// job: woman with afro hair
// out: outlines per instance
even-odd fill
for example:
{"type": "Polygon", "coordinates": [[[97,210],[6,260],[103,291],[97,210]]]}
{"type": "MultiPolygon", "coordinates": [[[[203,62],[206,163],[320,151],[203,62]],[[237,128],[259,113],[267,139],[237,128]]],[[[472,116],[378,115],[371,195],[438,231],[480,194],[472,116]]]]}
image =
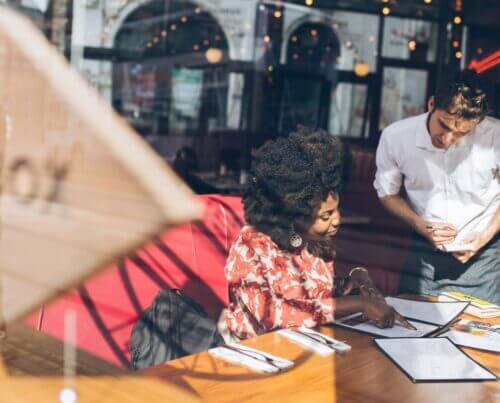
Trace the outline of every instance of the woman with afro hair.
{"type": "Polygon", "coordinates": [[[288,137],[267,142],[257,151],[252,166],[252,177],[243,197],[245,216],[248,225],[244,226],[232,245],[225,267],[225,274],[229,284],[231,303],[223,312],[218,324],[219,331],[227,342],[252,337],[272,330],[300,326],[313,327],[334,321],[334,317],[359,312],[379,327],[392,327],[396,321],[405,326],[412,326],[390,306],[386,304],[381,294],[374,285],[366,269],[359,267],[353,268],[347,278],[336,277],[334,273],[334,251],[332,241],[340,226],[339,193],[342,185],[344,153],[340,140],[323,131],[300,128],[288,137]],[[359,288],[361,295],[347,295],[355,288],[359,288]]]}

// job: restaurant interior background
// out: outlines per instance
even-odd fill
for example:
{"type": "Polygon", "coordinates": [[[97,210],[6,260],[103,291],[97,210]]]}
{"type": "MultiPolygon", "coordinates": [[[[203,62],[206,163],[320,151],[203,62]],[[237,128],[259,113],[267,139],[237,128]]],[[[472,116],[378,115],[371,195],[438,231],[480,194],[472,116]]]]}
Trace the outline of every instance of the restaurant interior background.
{"type": "MultiPolygon", "coordinates": [[[[381,130],[396,120],[424,112],[429,95],[444,72],[473,68],[486,80],[492,115],[500,118],[500,0],[305,0],[281,1],[232,0],[9,0],[5,2],[29,17],[47,37],[110,105],[199,193],[242,194],[253,150],[267,139],[287,134],[299,125],[320,127],[344,139],[351,148],[353,159],[350,181],[342,195],[343,226],[336,240],[336,273],[361,265],[368,267],[378,286],[387,294],[396,294],[398,274],[412,236],[410,229],[383,210],[373,188],[374,154],[381,130]]],[[[223,267],[231,240],[214,246],[207,235],[221,232],[219,222],[236,231],[241,225],[241,217],[233,213],[225,197],[215,202],[207,196],[206,221],[194,223],[187,232],[172,232],[164,246],[171,247],[157,272],[148,272],[136,255],[120,263],[79,290],[79,348],[117,366],[128,367],[130,327],[150,301],[138,307],[137,298],[145,284],[155,283],[154,292],[173,285],[164,278],[179,276],[186,284],[174,286],[203,296],[218,307],[228,295],[222,280],[213,287],[215,271],[223,279],[223,267]],[[200,262],[199,272],[189,265],[194,255],[200,262]],[[142,282],[130,280],[130,273],[141,276],[142,282]],[[204,288],[184,279],[208,283],[204,288]],[[112,288],[101,279],[112,280],[112,288]]],[[[39,317],[49,324],[42,329],[37,315],[30,326],[62,340],[61,326],[50,328],[66,301],[63,297],[39,317]]],[[[17,365],[32,368],[28,358],[17,365]]]]}
{"type": "Polygon", "coordinates": [[[10,0],[10,4],[26,13],[103,97],[199,192],[238,193],[245,181],[252,149],[267,139],[287,134],[299,125],[321,127],[364,150],[374,150],[382,129],[396,120],[424,112],[427,99],[444,71],[475,67],[487,80],[493,115],[500,116],[500,68],[495,68],[500,47],[500,2],[493,0],[307,0],[282,1],[226,0],[10,0]]]}

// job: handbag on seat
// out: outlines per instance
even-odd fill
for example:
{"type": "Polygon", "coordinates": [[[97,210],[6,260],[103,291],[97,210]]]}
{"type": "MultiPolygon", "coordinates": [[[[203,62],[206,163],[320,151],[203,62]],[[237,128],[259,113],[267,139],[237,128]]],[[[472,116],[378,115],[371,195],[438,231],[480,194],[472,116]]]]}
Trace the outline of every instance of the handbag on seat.
{"type": "Polygon", "coordinates": [[[134,369],[143,369],[163,362],[209,349],[225,343],[217,329],[217,323],[209,318],[201,306],[179,289],[161,290],[151,304],[141,315],[132,330],[130,347],[131,351],[131,364],[134,369]]]}

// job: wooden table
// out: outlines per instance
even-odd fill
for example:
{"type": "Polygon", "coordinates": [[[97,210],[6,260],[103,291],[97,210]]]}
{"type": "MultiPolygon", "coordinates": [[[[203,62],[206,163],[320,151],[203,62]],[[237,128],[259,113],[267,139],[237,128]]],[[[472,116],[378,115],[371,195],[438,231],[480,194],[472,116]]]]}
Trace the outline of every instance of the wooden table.
{"type": "MultiPolygon", "coordinates": [[[[277,333],[271,333],[243,342],[245,344],[295,361],[295,367],[287,372],[274,375],[259,375],[242,368],[212,358],[205,352],[166,363],[162,365],[146,370],[146,374],[175,383],[187,391],[207,402],[273,402],[277,401],[298,402],[391,402],[399,403],[420,402],[426,403],[443,402],[500,402],[500,382],[466,383],[414,383],[375,347],[371,336],[338,328],[326,326],[321,328],[322,332],[348,342],[352,347],[352,351],[346,354],[338,354],[325,358],[306,351],[277,333]]],[[[469,355],[500,376],[500,355],[469,349],[464,349],[469,355]]],[[[500,323],[500,320],[485,320],[490,323],[500,323]]],[[[463,318],[476,319],[467,315],[463,318]]]]}
{"type": "MultiPolygon", "coordinates": [[[[346,354],[339,354],[324,358],[304,350],[276,333],[271,333],[243,342],[247,345],[295,360],[295,366],[292,370],[276,375],[260,375],[213,358],[204,352],[160,365],[140,373],[132,373],[112,366],[82,352],[78,352],[77,376],[72,382],[78,393],[78,403],[187,402],[204,401],[221,403],[226,402],[364,402],[430,403],[439,402],[500,402],[500,382],[470,383],[441,383],[413,384],[392,362],[376,349],[369,335],[326,326],[321,329],[324,333],[349,342],[353,350],[346,354]]],[[[0,403],[32,403],[57,402],[60,389],[65,386],[62,371],[62,343],[49,337],[25,328],[10,328],[9,338],[2,348],[3,363],[0,360],[0,403]],[[18,341],[27,334],[32,344],[40,347],[40,354],[34,353],[31,347],[18,341]]],[[[500,376],[500,355],[465,349],[467,353],[500,376]]],[[[500,323],[497,318],[488,323],[500,323]]]]}
{"type": "Polygon", "coordinates": [[[153,377],[140,376],[135,373],[116,367],[82,351],[78,351],[75,371],[77,375],[66,385],[63,376],[63,343],[51,337],[20,325],[15,325],[8,328],[8,338],[0,341],[0,403],[57,403],[60,390],[67,385],[76,388],[78,399],[77,403],[128,403],[151,402],[197,402],[199,399],[175,385],[153,377]]]}

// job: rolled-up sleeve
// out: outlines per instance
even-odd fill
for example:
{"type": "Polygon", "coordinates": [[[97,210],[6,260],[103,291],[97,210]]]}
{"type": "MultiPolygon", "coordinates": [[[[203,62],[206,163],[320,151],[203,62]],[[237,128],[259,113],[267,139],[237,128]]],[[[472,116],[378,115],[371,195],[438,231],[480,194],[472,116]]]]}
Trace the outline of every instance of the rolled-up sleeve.
{"type": "Polygon", "coordinates": [[[399,193],[402,183],[402,174],[398,166],[394,157],[394,150],[391,149],[388,131],[383,131],[376,153],[376,167],[377,167],[374,184],[375,189],[379,198],[391,195],[395,195],[399,193]]]}

